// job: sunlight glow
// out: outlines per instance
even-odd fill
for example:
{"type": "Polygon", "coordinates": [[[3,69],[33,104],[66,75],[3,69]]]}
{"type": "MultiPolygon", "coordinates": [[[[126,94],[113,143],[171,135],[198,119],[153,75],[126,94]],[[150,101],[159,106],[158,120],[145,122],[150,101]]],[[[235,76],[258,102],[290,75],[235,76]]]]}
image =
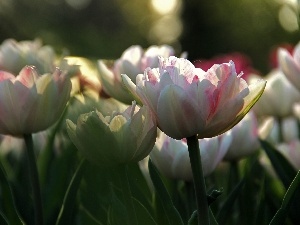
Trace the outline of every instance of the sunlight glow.
{"type": "Polygon", "coordinates": [[[166,14],[168,14],[175,10],[176,7],[178,2],[177,0],[151,0],[151,4],[154,10],[159,13],[163,15],[166,14]]]}

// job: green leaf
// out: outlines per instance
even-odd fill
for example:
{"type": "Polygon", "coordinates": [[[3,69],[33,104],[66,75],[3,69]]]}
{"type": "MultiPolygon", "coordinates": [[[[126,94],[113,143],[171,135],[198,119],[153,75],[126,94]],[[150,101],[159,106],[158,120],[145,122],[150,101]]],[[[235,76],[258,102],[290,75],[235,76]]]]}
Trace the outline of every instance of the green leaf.
{"type": "Polygon", "coordinates": [[[245,178],[243,178],[236,186],[232,192],[230,193],[228,197],[223,204],[217,215],[217,220],[218,220],[220,224],[224,224],[228,217],[232,211],[232,208],[233,206],[245,183],[245,178]]]}
{"type": "Polygon", "coordinates": [[[9,183],[6,177],[6,174],[1,164],[0,165],[0,175],[1,193],[3,208],[5,215],[1,214],[0,222],[8,220],[7,221],[7,225],[9,221],[10,224],[18,225],[22,225],[25,224],[23,220],[21,218],[16,207],[14,197],[9,183]]]}
{"type": "Polygon", "coordinates": [[[167,218],[167,224],[172,225],[183,225],[183,222],[181,217],[177,210],[174,206],[170,196],[162,181],[158,172],[151,160],[149,158],[148,166],[151,179],[156,190],[156,192],[162,204],[162,207],[164,211],[164,214],[167,218]]]}
{"type": "Polygon", "coordinates": [[[260,140],[261,145],[265,151],[269,158],[272,164],[272,165],[283,184],[286,188],[287,189],[291,183],[296,174],[295,170],[292,166],[281,153],[274,148],[271,144],[263,140],[260,140]]]}
{"type": "Polygon", "coordinates": [[[153,214],[153,209],[151,201],[152,201],[152,194],[149,188],[149,186],[138,164],[139,163],[132,163],[128,165],[128,172],[130,175],[128,178],[129,180],[131,191],[133,198],[137,199],[148,211],[149,213],[153,214]]]}
{"type": "MultiPolygon", "coordinates": [[[[198,225],[197,214],[197,210],[195,210],[192,215],[188,222],[188,225],[198,225]]],[[[209,207],[209,215],[210,221],[210,225],[218,225],[218,223],[215,218],[211,209],[209,207]]]]}
{"type": "Polygon", "coordinates": [[[209,213],[210,221],[210,225],[218,225],[218,222],[217,222],[215,217],[211,209],[209,207],[209,213]]]}
{"type": "Polygon", "coordinates": [[[127,223],[127,217],[125,205],[121,202],[119,198],[113,193],[112,195],[110,207],[109,205],[108,210],[108,219],[107,224],[110,225],[117,225],[122,224],[131,225],[127,223]]]}
{"type": "Polygon", "coordinates": [[[133,198],[134,205],[137,216],[138,224],[149,225],[157,225],[157,224],[153,218],[144,206],[137,200],[133,198]]]}
{"type": "Polygon", "coordinates": [[[76,171],[75,172],[71,181],[65,195],[56,223],[56,225],[60,225],[69,224],[72,219],[72,215],[76,200],[76,194],[78,189],[80,185],[81,179],[83,175],[86,164],[86,162],[84,158],[80,163],[76,171]]]}
{"type": "Polygon", "coordinates": [[[79,224],[83,224],[96,225],[102,225],[104,224],[100,222],[102,221],[98,221],[98,219],[93,216],[83,205],[80,205],[79,211],[80,209],[80,214],[78,215],[79,219],[78,217],[79,224]]]}
{"type": "Polygon", "coordinates": [[[270,223],[270,225],[279,225],[284,224],[285,220],[288,215],[289,209],[290,209],[296,193],[300,191],[300,171],[298,171],[298,172],[288,189],[283,199],[282,205],[275,215],[270,223]]]}
{"type": "Polygon", "coordinates": [[[0,212],[0,224],[3,225],[9,225],[9,222],[8,222],[6,217],[4,216],[2,212],[0,212]]]}
{"type": "Polygon", "coordinates": [[[198,221],[197,216],[198,218],[197,214],[197,210],[196,210],[192,213],[191,217],[188,221],[188,225],[198,225],[198,221]]]}
{"type": "Polygon", "coordinates": [[[43,150],[40,154],[37,161],[37,165],[39,173],[39,178],[42,190],[44,186],[45,184],[46,186],[46,180],[49,168],[52,161],[54,157],[53,145],[54,145],[55,136],[58,131],[61,127],[62,123],[65,122],[65,115],[67,114],[68,108],[72,100],[71,98],[69,102],[69,103],[65,108],[62,114],[59,119],[56,123],[48,136],[46,144],[43,150]]]}

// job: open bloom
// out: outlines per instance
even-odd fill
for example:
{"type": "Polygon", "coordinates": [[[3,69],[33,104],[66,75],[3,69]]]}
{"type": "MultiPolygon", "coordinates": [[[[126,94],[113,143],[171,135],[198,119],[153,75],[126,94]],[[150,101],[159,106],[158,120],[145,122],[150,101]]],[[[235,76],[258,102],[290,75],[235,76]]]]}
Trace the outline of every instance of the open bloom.
{"type": "Polygon", "coordinates": [[[248,86],[246,82],[239,76],[237,76],[233,62],[215,65],[206,72],[199,68],[195,68],[192,63],[187,60],[182,58],[170,57],[166,59],[159,57],[159,68],[147,68],[144,73],[137,76],[135,85],[127,75],[123,75],[124,84],[131,93],[140,103],[148,106],[157,119],[159,128],[169,136],[176,139],[198,135],[198,138],[209,138],[225,132],[231,128],[241,120],[260,97],[263,92],[266,82],[262,81],[248,86]]]}
{"type": "Polygon", "coordinates": [[[39,75],[34,67],[30,66],[26,66],[21,70],[20,74],[16,77],[8,72],[0,71],[0,134],[20,135],[33,133],[47,129],[50,126],[59,118],[65,107],[69,99],[71,88],[71,80],[58,69],[52,74],[39,75]]]}
{"type": "Polygon", "coordinates": [[[149,67],[153,68],[158,66],[158,56],[168,57],[174,54],[174,49],[171,47],[166,45],[158,46],[151,46],[144,51],[141,46],[134,45],[125,50],[120,59],[116,60],[110,67],[104,60],[98,60],[98,65],[100,76],[104,91],[110,96],[124,103],[129,104],[132,102],[133,98],[126,90],[123,86],[121,76],[121,74],[127,74],[132,81],[135,82],[135,79],[138,74],[143,73],[146,68],[149,67]]]}
{"type": "Polygon", "coordinates": [[[0,49],[0,69],[10,72],[14,74],[18,74],[23,67],[27,65],[34,65],[37,69],[38,72],[42,74],[52,72],[55,70],[54,62],[55,58],[55,53],[52,47],[45,45],[43,47],[41,41],[37,40],[31,41],[24,41],[18,42],[13,39],[7,39],[1,44],[0,49]]]}
{"type": "Polygon", "coordinates": [[[113,113],[111,117],[104,117],[100,112],[96,111],[80,115],[77,121],[77,125],[67,119],[67,130],[70,138],[81,153],[91,162],[104,166],[112,166],[125,163],[140,161],[148,155],[154,146],[157,132],[157,127],[154,119],[147,106],[144,106],[137,111],[135,103],[129,107],[122,113],[113,113]]]}
{"type": "MultiPolygon", "coordinates": [[[[187,143],[183,140],[176,140],[169,137],[162,132],[161,132],[159,137],[150,155],[151,158],[156,166],[162,174],[169,178],[174,179],[179,179],[188,181],[192,181],[193,177],[190,162],[188,148],[187,143]]],[[[203,139],[199,140],[199,144],[203,171],[204,176],[210,175],[215,169],[226,153],[231,143],[232,138],[230,134],[224,134],[222,137],[220,136],[207,139],[203,139]]]]}
{"type": "Polygon", "coordinates": [[[293,56],[290,54],[288,50],[283,48],[279,49],[278,53],[278,57],[279,65],[280,68],[286,76],[297,89],[300,90],[300,43],[298,43],[295,47],[293,52],[293,56]]]}

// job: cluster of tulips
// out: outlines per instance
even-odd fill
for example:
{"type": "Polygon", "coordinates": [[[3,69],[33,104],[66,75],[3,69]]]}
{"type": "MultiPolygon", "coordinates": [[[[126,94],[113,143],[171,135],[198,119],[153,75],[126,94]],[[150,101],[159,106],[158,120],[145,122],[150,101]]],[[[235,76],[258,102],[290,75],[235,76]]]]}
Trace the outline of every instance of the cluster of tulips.
{"type": "Polygon", "coordinates": [[[230,224],[297,224],[300,220],[300,172],[300,134],[299,130],[300,108],[300,45],[296,46],[292,53],[283,48],[279,49],[277,56],[278,66],[266,76],[257,75],[241,54],[235,54],[206,61],[189,62],[187,53],[182,53],[178,59],[173,48],[166,45],[154,46],[144,49],[140,46],[131,46],[117,59],[111,60],[105,59],[93,60],[80,57],[57,55],[51,46],[44,46],[39,40],[18,42],[9,38],[0,45],[0,132],[1,136],[0,151],[0,224],[46,224],[171,225],[196,224],[201,225],[230,224]]]}

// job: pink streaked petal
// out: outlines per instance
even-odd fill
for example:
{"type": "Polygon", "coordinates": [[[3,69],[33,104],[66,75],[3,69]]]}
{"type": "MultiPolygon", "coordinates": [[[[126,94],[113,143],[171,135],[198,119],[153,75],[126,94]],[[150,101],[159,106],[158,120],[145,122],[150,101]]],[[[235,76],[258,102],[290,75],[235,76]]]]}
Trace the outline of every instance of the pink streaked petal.
{"type": "Polygon", "coordinates": [[[213,65],[210,69],[207,70],[207,71],[205,75],[204,74],[204,79],[206,79],[210,81],[214,86],[217,86],[219,81],[220,80],[216,74],[216,70],[221,66],[218,64],[213,65]]]}
{"type": "Polygon", "coordinates": [[[217,88],[208,80],[203,80],[197,84],[197,94],[195,95],[197,100],[197,103],[199,111],[199,116],[203,122],[202,127],[204,127],[207,120],[207,119],[211,113],[212,110],[211,107],[214,107],[215,101],[213,96],[214,90],[217,88]]]}
{"type": "Polygon", "coordinates": [[[27,66],[23,68],[18,76],[17,75],[16,81],[18,81],[22,83],[25,86],[29,88],[30,88],[35,85],[35,83],[38,79],[40,77],[36,70],[37,69],[33,66],[27,66]]]}
{"type": "Polygon", "coordinates": [[[9,80],[14,80],[15,78],[16,77],[12,74],[8,72],[4,71],[0,71],[0,82],[4,80],[11,79],[9,80]]]}
{"type": "Polygon", "coordinates": [[[159,70],[156,68],[152,69],[149,67],[147,68],[146,69],[144,73],[146,77],[147,81],[151,82],[149,83],[155,84],[159,82],[160,78],[159,70]]]}
{"type": "Polygon", "coordinates": [[[219,80],[223,80],[227,78],[229,76],[233,76],[237,77],[237,75],[233,61],[228,62],[230,63],[226,63],[220,64],[220,65],[216,70],[216,74],[219,79],[219,80]]]}

